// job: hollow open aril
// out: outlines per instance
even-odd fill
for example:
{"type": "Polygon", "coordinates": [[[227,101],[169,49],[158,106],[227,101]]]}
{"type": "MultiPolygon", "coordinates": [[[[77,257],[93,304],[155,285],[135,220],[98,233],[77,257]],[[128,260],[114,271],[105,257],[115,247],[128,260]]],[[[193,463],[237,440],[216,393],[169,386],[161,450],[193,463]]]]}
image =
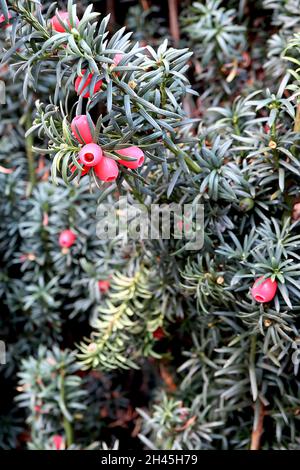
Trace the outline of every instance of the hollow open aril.
{"type": "Polygon", "coordinates": [[[90,144],[85,145],[80,151],[78,155],[80,163],[85,166],[88,167],[93,167],[99,164],[103,158],[103,154],[102,150],[100,146],[94,143],[90,143],[90,144]]]}
{"type": "MultiPolygon", "coordinates": [[[[69,19],[69,15],[68,12],[64,11],[59,11],[51,18],[50,22],[54,31],[62,33],[67,31],[66,30],[60,22],[59,19],[63,22],[65,22],[70,29],[72,27],[69,19]]],[[[76,16],[75,20],[76,26],[78,25],[79,21],[79,20],[76,16]]]]}
{"type": "Polygon", "coordinates": [[[71,126],[72,132],[75,138],[82,144],[88,144],[93,142],[93,136],[92,131],[94,131],[95,127],[93,123],[90,124],[87,115],[77,115],[79,116],[75,116],[71,123],[71,126]]]}
{"type": "MultiPolygon", "coordinates": [[[[89,98],[91,95],[89,89],[87,92],[86,90],[89,86],[93,78],[93,74],[91,73],[90,73],[85,81],[83,88],[81,90],[80,87],[81,83],[84,78],[83,75],[85,74],[86,70],[86,69],[81,70],[82,76],[78,76],[75,81],[75,89],[76,93],[84,98],[89,98]]],[[[97,80],[94,87],[92,91],[92,96],[96,93],[101,89],[103,82],[102,80],[97,80]]]]}
{"type": "Polygon", "coordinates": [[[145,159],[143,151],[138,147],[136,146],[133,146],[122,149],[116,150],[116,152],[119,156],[123,156],[131,158],[135,158],[136,160],[129,161],[125,160],[119,160],[118,163],[130,169],[136,169],[141,166],[143,165],[145,159]]]}
{"type": "Polygon", "coordinates": [[[252,297],[257,301],[257,302],[262,303],[270,302],[275,297],[278,285],[276,281],[272,281],[271,278],[264,279],[263,276],[262,276],[255,281],[251,290],[252,297]]]}
{"type": "Polygon", "coordinates": [[[104,156],[99,164],[97,164],[94,168],[95,173],[98,178],[102,181],[107,182],[112,182],[118,177],[119,171],[117,163],[112,159],[105,156],[104,156]]]}
{"type": "Polygon", "coordinates": [[[163,329],[160,327],[158,327],[152,334],[155,339],[159,340],[165,337],[165,333],[163,329]]]}
{"type": "Polygon", "coordinates": [[[63,248],[70,248],[74,243],[76,239],[76,235],[72,230],[68,229],[67,229],[63,231],[62,231],[59,236],[59,245],[63,248]]]}

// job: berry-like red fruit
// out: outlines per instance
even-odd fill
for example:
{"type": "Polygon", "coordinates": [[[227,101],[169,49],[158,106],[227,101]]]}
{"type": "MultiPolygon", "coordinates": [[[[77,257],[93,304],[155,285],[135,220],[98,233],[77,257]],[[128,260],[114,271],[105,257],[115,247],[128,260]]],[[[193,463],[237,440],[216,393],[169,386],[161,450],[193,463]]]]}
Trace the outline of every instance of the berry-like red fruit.
{"type": "MultiPolygon", "coordinates": [[[[89,168],[85,166],[84,166],[82,171],[81,172],[81,176],[83,176],[87,174],[90,169],[91,168],[89,168]]],[[[73,164],[70,168],[71,173],[73,173],[76,171],[77,167],[74,165],[73,164]]]]}
{"type": "Polygon", "coordinates": [[[112,159],[104,156],[101,160],[99,164],[94,167],[94,170],[97,177],[102,181],[107,182],[111,182],[115,180],[118,176],[119,172],[118,166],[115,160],[112,159]]]}
{"type": "Polygon", "coordinates": [[[102,150],[100,146],[94,143],[90,143],[90,144],[85,145],[80,151],[78,155],[79,156],[79,160],[81,164],[87,167],[94,167],[99,164],[102,160],[103,158],[103,154],[102,150]]]}
{"type": "Polygon", "coordinates": [[[110,282],[107,280],[101,280],[99,281],[98,282],[98,286],[101,293],[105,293],[109,290],[110,286],[110,282]]]}
{"type": "Polygon", "coordinates": [[[65,445],[64,438],[62,436],[58,435],[54,435],[53,438],[52,438],[55,449],[56,450],[63,450],[65,449],[65,445]]]}
{"type": "Polygon", "coordinates": [[[114,56],[113,61],[116,66],[118,66],[123,57],[123,54],[122,53],[118,53],[114,56]]]}
{"type": "MultiPolygon", "coordinates": [[[[4,14],[1,14],[0,17],[0,25],[2,25],[2,23],[5,23],[5,26],[3,27],[7,28],[11,25],[10,24],[6,22],[6,20],[4,14]]],[[[8,15],[8,19],[11,19],[12,17],[11,13],[9,11],[8,15]]]]}
{"type": "Polygon", "coordinates": [[[155,339],[159,340],[165,337],[165,333],[163,329],[160,327],[158,327],[152,334],[155,339]]]}
{"type": "MultiPolygon", "coordinates": [[[[78,76],[75,81],[75,91],[76,91],[78,95],[83,96],[83,98],[89,98],[90,96],[90,90],[86,91],[92,81],[93,75],[94,74],[90,73],[85,81],[84,85],[81,89],[80,86],[83,79],[83,76],[78,76]],[[79,91],[80,88],[80,93],[79,91]]],[[[95,84],[94,88],[92,91],[92,95],[96,93],[101,89],[102,85],[102,80],[98,80],[95,84]]],[[[86,69],[84,69],[80,72],[84,75],[86,71],[86,69]]]]}
{"type": "Polygon", "coordinates": [[[117,162],[128,168],[132,169],[136,169],[144,164],[144,153],[139,147],[133,146],[127,148],[116,150],[116,152],[119,156],[128,157],[133,159],[134,158],[135,160],[128,161],[126,160],[120,160],[117,162]]]}
{"type": "MultiPolygon", "coordinates": [[[[67,31],[66,30],[60,22],[59,19],[64,23],[66,23],[69,28],[71,28],[71,25],[68,12],[64,11],[58,11],[56,15],[51,18],[50,22],[54,31],[62,33],[67,31]]],[[[76,17],[75,21],[77,26],[80,20],[76,17]]]]}

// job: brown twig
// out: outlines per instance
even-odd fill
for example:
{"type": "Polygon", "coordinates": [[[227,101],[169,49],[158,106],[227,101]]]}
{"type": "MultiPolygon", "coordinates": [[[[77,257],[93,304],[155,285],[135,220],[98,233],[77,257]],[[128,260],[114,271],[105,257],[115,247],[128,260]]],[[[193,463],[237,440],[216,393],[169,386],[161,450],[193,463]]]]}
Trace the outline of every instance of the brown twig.
{"type": "MultiPolygon", "coordinates": [[[[258,404],[259,408],[258,421],[257,419],[256,427],[253,426],[252,434],[251,437],[251,441],[250,450],[259,450],[260,446],[261,437],[264,429],[263,430],[263,425],[265,413],[264,407],[263,403],[259,400],[258,404]]],[[[254,423],[256,420],[255,418],[254,423]]]]}
{"type": "Polygon", "coordinates": [[[178,18],[178,4],[177,0],[168,0],[169,14],[169,22],[171,35],[173,39],[175,44],[179,42],[180,36],[180,32],[178,18]]]}

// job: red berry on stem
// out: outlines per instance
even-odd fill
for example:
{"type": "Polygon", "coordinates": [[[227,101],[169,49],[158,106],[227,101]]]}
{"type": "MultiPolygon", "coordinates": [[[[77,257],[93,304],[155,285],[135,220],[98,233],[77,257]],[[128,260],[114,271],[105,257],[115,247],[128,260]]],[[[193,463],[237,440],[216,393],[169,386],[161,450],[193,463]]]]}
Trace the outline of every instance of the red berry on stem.
{"type": "Polygon", "coordinates": [[[85,144],[92,143],[93,141],[93,137],[92,133],[95,129],[95,127],[93,123],[91,128],[87,115],[77,115],[72,121],[71,126],[72,132],[75,137],[81,144],[85,144]]]}
{"type": "Polygon", "coordinates": [[[98,165],[95,166],[94,169],[96,176],[102,181],[107,182],[111,182],[115,180],[118,176],[119,171],[117,163],[112,159],[104,156],[98,165]]]}
{"type": "MultiPolygon", "coordinates": [[[[83,176],[87,174],[90,168],[89,168],[85,166],[84,166],[82,171],[81,172],[81,176],[83,176]]],[[[76,171],[77,167],[74,165],[73,164],[70,168],[71,173],[74,173],[76,171]]]]}
{"type": "Polygon", "coordinates": [[[263,275],[255,281],[251,290],[252,297],[258,302],[260,303],[264,303],[269,302],[275,297],[278,285],[276,281],[272,281],[271,278],[264,279],[263,275]]]}
{"type": "Polygon", "coordinates": [[[117,66],[119,64],[123,57],[123,54],[121,53],[119,53],[115,55],[113,59],[114,64],[117,66]]]}
{"type": "Polygon", "coordinates": [[[93,167],[97,165],[101,162],[103,158],[103,154],[102,150],[100,146],[94,143],[90,143],[90,144],[85,145],[80,151],[78,155],[79,157],[79,161],[84,165],[87,167],[93,167]]]}
{"type": "MultiPolygon", "coordinates": [[[[2,25],[2,23],[5,23],[5,26],[3,27],[7,28],[11,25],[10,24],[6,22],[6,20],[4,14],[1,14],[0,17],[0,25],[2,25]]],[[[8,16],[8,18],[11,19],[12,17],[11,13],[9,11],[8,16]]]]}
{"type": "MultiPolygon", "coordinates": [[[[55,16],[52,17],[50,21],[53,30],[57,32],[62,32],[60,33],[66,32],[66,30],[64,26],[60,24],[59,18],[64,24],[65,22],[70,29],[71,25],[68,12],[64,11],[58,11],[55,16]]],[[[80,20],[76,17],[75,22],[77,27],[79,21],[80,20]]]]}
{"type": "Polygon", "coordinates": [[[98,281],[98,286],[101,293],[106,293],[110,287],[110,282],[107,280],[102,280],[98,281]]]}
{"type": "Polygon", "coordinates": [[[294,204],[292,211],[292,219],[295,221],[300,220],[300,203],[298,202],[294,204]]]}
{"type": "MultiPolygon", "coordinates": [[[[85,86],[81,87],[81,83],[83,79],[83,76],[79,76],[76,78],[75,83],[75,91],[76,91],[78,95],[82,96],[85,98],[89,98],[90,96],[90,92],[85,90],[89,87],[93,77],[93,73],[90,73],[85,81],[84,85],[85,86]],[[80,88],[80,93],[79,91],[80,88]]],[[[92,91],[92,95],[96,93],[101,89],[102,85],[102,80],[98,80],[95,84],[94,88],[92,91]]],[[[80,72],[84,75],[86,71],[86,69],[84,69],[80,72]]]]}
{"type": "Polygon", "coordinates": [[[143,152],[139,147],[133,146],[132,147],[124,148],[125,149],[115,150],[118,155],[132,158],[136,159],[131,161],[124,160],[120,160],[117,162],[128,168],[132,169],[136,169],[141,166],[143,165],[145,157],[143,152]]]}
{"type": "Polygon", "coordinates": [[[75,234],[72,230],[68,229],[67,229],[63,231],[62,231],[59,236],[59,245],[63,248],[67,248],[71,247],[74,243],[76,239],[76,235],[75,234]]]}
{"type": "Polygon", "coordinates": [[[159,340],[165,337],[165,333],[163,329],[160,327],[159,327],[152,333],[153,337],[154,338],[159,340]]]}

